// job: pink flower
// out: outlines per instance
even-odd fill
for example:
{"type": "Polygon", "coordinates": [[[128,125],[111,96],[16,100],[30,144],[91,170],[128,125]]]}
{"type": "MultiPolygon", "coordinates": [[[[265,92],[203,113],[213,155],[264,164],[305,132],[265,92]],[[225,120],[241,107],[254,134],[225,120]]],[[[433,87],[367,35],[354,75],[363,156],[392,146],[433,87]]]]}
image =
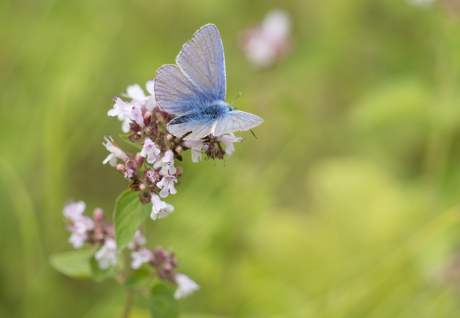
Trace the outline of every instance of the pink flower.
{"type": "Polygon", "coordinates": [[[155,144],[150,138],[145,138],[143,148],[140,154],[143,157],[147,157],[147,162],[151,164],[153,164],[155,161],[159,160],[160,151],[155,144]]]}
{"type": "Polygon", "coordinates": [[[190,279],[187,275],[178,273],[175,276],[176,283],[178,284],[178,287],[174,294],[174,298],[177,300],[178,299],[184,298],[192,294],[197,290],[201,288],[200,287],[197,283],[190,279]]]}
{"type": "Polygon", "coordinates": [[[128,243],[127,247],[130,249],[134,249],[137,247],[138,247],[142,246],[146,244],[146,239],[144,235],[142,234],[140,230],[137,230],[132,240],[128,243]]]}
{"type": "Polygon", "coordinates": [[[71,221],[71,222],[67,228],[72,233],[68,241],[77,249],[82,247],[84,243],[87,239],[87,232],[94,229],[95,224],[93,220],[89,217],[82,215],[87,205],[82,201],[76,202],[78,203],[72,202],[68,203],[64,208],[63,215],[71,221]]]}
{"type": "Polygon", "coordinates": [[[117,257],[117,249],[115,240],[111,239],[106,239],[103,246],[97,251],[95,255],[95,259],[97,260],[99,268],[103,270],[108,269],[109,267],[117,265],[118,262],[117,257]]]}
{"type": "Polygon", "coordinates": [[[201,140],[194,140],[192,141],[184,141],[182,144],[186,147],[191,149],[192,161],[193,162],[197,162],[202,161],[202,151],[207,151],[209,147],[209,146],[204,144],[201,140]]]}
{"type": "Polygon", "coordinates": [[[163,178],[156,184],[158,188],[163,189],[160,191],[160,195],[163,199],[164,198],[168,196],[168,193],[174,194],[178,193],[174,186],[174,183],[177,183],[177,178],[173,176],[163,176],[163,178]]]}
{"type": "Polygon", "coordinates": [[[106,148],[111,154],[107,156],[105,160],[104,159],[103,164],[107,164],[105,163],[110,162],[110,165],[114,167],[117,165],[117,158],[123,159],[128,159],[128,157],[125,152],[122,151],[114,141],[112,137],[110,135],[109,138],[105,137],[106,143],[103,142],[103,144],[106,148]]]}
{"type": "Polygon", "coordinates": [[[74,221],[75,220],[79,219],[82,215],[86,208],[86,205],[84,201],[81,201],[77,202],[70,202],[64,206],[63,215],[70,220],[74,221]]]}
{"type": "Polygon", "coordinates": [[[233,143],[238,142],[242,142],[244,139],[240,137],[235,137],[233,133],[231,133],[227,135],[222,135],[217,138],[217,140],[223,142],[225,145],[226,146],[225,151],[229,158],[235,150],[233,143]]]}
{"type": "Polygon", "coordinates": [[[173,212],[174,211],[174,207],[170,204],[163,202],[157,194],[153,193],[151,195],[151,200],[153,205],[151,215],[150,215],[153,220],[155,220],[158,218],[160,219],[165,217],[169,215],[168,214],[173,212]]]}
{"type": "Polygon", "coordinates": [[[79,219],[73,221],[71,225],[68,228],[72,233],[68,241],[77,249],[82,247],[87,239],[87,232],[94,229],[95,225],[92,219],[86,216],[82,215],[79,219]]]}
{"type": "Polygon", "coordinates": [[[112,109],[108,111],[108,116],[113,116],[111,117],[117,116],[119,120],[123,122],[122,125],[122,131],[125,133],[129,132],[131,119],[127,115],[125,109],[130,106],[121,99],[115,96],[115,100],[114,98],[115,103],[112,109]]]}
{"type": "Polygon", "coordinates": [[[148,263],[153,258],[153,254],[152,251],[146,248],[140,248],[140,249],[136,251],[132,251],[131,255],[132,259],[131,266],[134,269],[139,269],[143,263],[148,263]]]}
{"type": "Polygon", "coordinates": [[[155,162],[154,167],[156,169],[161,168],[161,169],[159,173],[164,176],[170,175],[174,175],[176,173],[176,169],[174,166],[174,154],[172,150],[167,150],[165,153],[164,157],[162,159],[155,162]]]}
{"type": "Polygon", "coordinates": [[[288,14],[279,10],[274,10],[268,14],[261,25],[247,30],[244,35],[243,42],[243,49],[248,59],[255,64],[259,66],[264,67],[271,65],[276,59],[287,52],[289,47],[289,40],[291,21],[288,14]]]}

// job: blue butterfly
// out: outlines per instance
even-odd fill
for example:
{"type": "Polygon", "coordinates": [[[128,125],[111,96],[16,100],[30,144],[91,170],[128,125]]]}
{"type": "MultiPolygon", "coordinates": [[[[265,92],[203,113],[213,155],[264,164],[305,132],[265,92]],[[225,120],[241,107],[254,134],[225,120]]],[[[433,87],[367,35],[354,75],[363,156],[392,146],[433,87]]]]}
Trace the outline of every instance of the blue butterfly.
{"type": "Polygon", "coordinates": [[[181,137],[188,133],[183,140],[198,140],[210,134],[217,136],[227,133],[248,130],[261,124],[263,120],[258,116],[245,112],[236,110],[232,106],[225,102],[226,90],[225,60],[222,41],[219,32],[214,24],[207,24],[198,30],[193,36],[183,47],[176,59],[177,65],[165,65],[158,69],[154,82],[154,89],[157,103],[162,110],[176,116],[167,126],[168,132],[177,137],[181,137]]]}

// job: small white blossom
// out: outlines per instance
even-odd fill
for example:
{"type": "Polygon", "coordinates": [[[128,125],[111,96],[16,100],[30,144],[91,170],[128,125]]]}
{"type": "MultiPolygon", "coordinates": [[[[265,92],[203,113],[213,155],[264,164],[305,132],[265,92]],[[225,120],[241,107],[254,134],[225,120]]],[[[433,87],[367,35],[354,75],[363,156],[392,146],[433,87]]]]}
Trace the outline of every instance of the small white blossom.
{"type": "Polygon", "coordinates": [[[136,122],[140,127],[145,127],[144,120],[142,113],[142,105],[141,103],[137,101],[133,101],[130,105],[129,107],[125,108],[125,116],[136,122]]]}
{"type": "Polygon", "coordinates": [[[127,247],[130,249],[134,249],[139,246],[142,246],[146,244],[146,237],[142,234],[140,230],[137,230],[132,240],[128,243],[127,247]]]}
{"type": "Polygon", "coordinates": [[[108,116],[113,116],[111,117],[117,116],[119,120],[123,122],[122,125],[122,131],[125,133],[129,132],[131,119],[127,116],[126,112],[126,108],[130,106],[128,104],[121,99],[122,98],[115,97],[114,102],[115,100],[115,103],[112,109],[108,111],[108,116]]]}
{"type": "Polygon", "coordinates": [[[150,138],[145,138],[143,148],[140,154],[143,157],[147,157],[147,162],[151,164],[152,164],[156,161],[159,160],[160,151],[155,144],[150,138]]]}
{"type": "Polygon", "coordinates": [[[147,97],[141,87],[137,84],[134,84],[127,87],[127,92],[126,96],[130,98],[134,101],[142,102],[147,99],[147,97]]]}
{"type": "Polygon", "coordinates": [[[156,161],[153,168],[157,169],[161,167],[160,174],[161,175],[165,176],[169,175],[173,175],[176,173],[176,169],[174,166],[174,154],[172,150],[167,150],[165,153],[164,157],[160,160],[156,161]]]}
{"type": "Polygon", "coordinates": [[[163,198],[167,197],[169,193],[174,194],[178,193],[174,186],[174,183],[177,183],[177,178],[173,176],[163,176],[163,178],[156,184],[158,188],[162,189],[160,192],[160,196],[163,198]]]}
{"type": "Polygon", "coordinates": [[[151,96],[148,96],[146,105],[146,109],[151,112],[157,105],[154,92],[154,80],[148,80],[146,84],[146,88],[150,95],[151,96]]]}
{"type": "Polygon", "coordinates": [[[73,220],[72,224],[68,228],[72,233],[68,241],[77,249],[81,248],[84,244],[87,239],[87,232],[94,229],[95,224],[93,220],[86,216],[82,215],[77,219],[73,220]]]}
{"type": "Polygon", "coordinates": [[[103,270],[108,269],[109,267],[117,265],[118,260],[117,259],[117,251],[116,242],[112,239],[106,239],[103,246],[97,251],[95,255],[95,259],[97,260],[99,268],[103,270]]]}
{"type": "Polygon", "coordinates": [[[139,269],[143,263],[148,263],[153,258],[153,254],[152,251],[146,248],[140,248],[140,249],[136,251],[132,251],[131,255],[132,259],[131,266],[134,269],[139,269]]]}
{"type": "Polygon", "coordinates": [[[71,202],[67,204],[64,206],[63,215],[67,218],[73,221],[79,219],[82,215],[86,208],[86,205],[84,201],[81,201],[77,202],[71,202]]]}
{"type": "Polygon", "coordinates": [[[195,140],[191,141],[184,141],[183,144],[186,147],[191,149],[192,161],[192,162],[196,163],[200,161],[202,161],[202,151],[207,151],[209,147],[209,146],[205,144],[200,140],[195,140]]]}
{"type": "Polygon", "coordinates": [[[110,165],[115,167],[117,164],[117,158],[123,159],[128,159],[128,157],[125,152],[122,151],[114,141],[112,137],[110,135],[109,138],[105,137],[106,143],[103,142],[103,144],[106,148],[111,154],[107,156],[105,160],[104,159],[103,164],[105,164],[109,161],[110,165]]]}
{"type": "Polygon", "coordinates": [[[153,205],[152,207],[151,218],[154,220],[163,218],[167,216],[174,211],[174,207],[170,204],[166,203],[160,199],[160,198],[157,194],[153,193],[151,195],[151,200],[153,205]]]}
{"type": "Polygon", "coordinates": [[[187,275],[178,273],[175,276],[176,283],[178,284],[178,287],[174,294],[174,298],[177,300],[183,298],[184,298],[194,293],[195,291],[200,289],[200,287],[197,283],[190,279],[187,275]]]}
{"type": "Polygon", "coordinates": [[[225,151],[228,156],[229,158],[235,150],[233,143],[238,142],[242,142],[244,139],[240,137],[235,137],[233,133],[228,134],[230,135],[222,135],[217,138],[217,140],[223,142],[225,145],[226,146],[225,151]]]}

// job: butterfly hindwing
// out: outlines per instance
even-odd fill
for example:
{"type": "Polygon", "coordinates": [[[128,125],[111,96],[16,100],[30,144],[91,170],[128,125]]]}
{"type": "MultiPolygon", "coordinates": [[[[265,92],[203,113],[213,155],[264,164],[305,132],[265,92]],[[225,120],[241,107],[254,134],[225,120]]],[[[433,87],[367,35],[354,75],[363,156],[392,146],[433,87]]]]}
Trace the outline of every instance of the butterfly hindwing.
{"type": "Polygon", "coordinates": [[[184,73],[196,87],[196,89],[204,94],[209,102],[217,100],[225,101],[226,89],[225,60],[223,46],[219,32],[214,24],[207,24],[198,30],[194,35],[184,46],[182,50],[176,58],[176,62],[184,73]]]}
{"type": "Polygon", "coordinates": [[[241,131],[245,131],[253,128],[259,125],[263,122],[263,119],[253,114],[241,111],[235,110],[229,112],[226,116],[218,120],[215,127],[213,134],[217,136],[222,135],[225,133],[231,133],[241,131]]]}

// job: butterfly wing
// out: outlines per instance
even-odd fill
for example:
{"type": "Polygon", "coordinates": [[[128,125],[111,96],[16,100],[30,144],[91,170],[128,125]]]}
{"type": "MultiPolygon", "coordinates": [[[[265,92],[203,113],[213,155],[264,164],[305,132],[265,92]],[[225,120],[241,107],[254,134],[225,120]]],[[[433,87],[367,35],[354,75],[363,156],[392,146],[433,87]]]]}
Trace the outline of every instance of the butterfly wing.
{"type": "Polygon", "coordinates": [[[171,114],[178,116],[196,110],[201,109],[201,104],[206,101],[206,97],[202,92],[197,90],[194,85],[183,73],[177,65],[164,65],[156,72],[156,76],[154,80],[154,88],[156,100],[161,109],[171,114]]]}
{"type": "Polygon", "coordinates": [[[197,140],[202,138],[212,133],[213,126],[213,122],[216,120],[202,119],[197,118],[186,122],[172,125],[168,125],[168,131],[173,135],[177,137],[183,137],[187,132],[192,132],[183,139],[185,140],[197,140]]]}
{"type": "Polygon", "coordinates": [[[222,135],[225,133],[231,133],[241,131],[246,131],[255,127],[259,125],[263,122],[263,119],[253,114],[241,111],[235,110],[236,111],[231,111],[222,118],[218,120],[214,129],[213,135],[217,136],[222,135]]]}
{"type": "MultiPolygon", "coordinates": [[[[194,35],[184,46],[182,50],[176,58],[176,62],[184,73],[195,86],[198,91],[203,93],[206,97],[208,102],[219,100],[225,101],[226,91],[225,58],[222,41],[217,27],[213,24],[207,24],[198,30],[194,35]]],[[[206,103],[201,105],[205,107],[206,103]]]]}

